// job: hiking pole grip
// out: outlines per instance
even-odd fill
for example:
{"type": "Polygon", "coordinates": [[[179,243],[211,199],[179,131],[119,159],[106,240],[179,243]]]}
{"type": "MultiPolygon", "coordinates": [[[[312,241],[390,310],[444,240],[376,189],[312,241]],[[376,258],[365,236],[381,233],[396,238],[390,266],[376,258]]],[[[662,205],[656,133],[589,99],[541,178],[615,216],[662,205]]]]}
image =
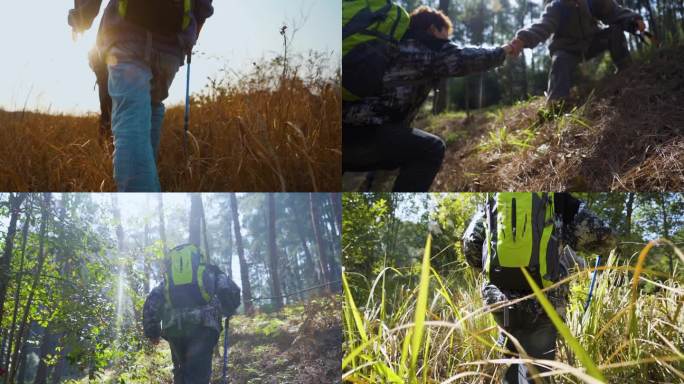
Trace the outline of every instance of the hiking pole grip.
{"type": "Polygon", "coordinates": [[[224,344],[223,367],[223,379],[222,384],[228,384],[227,368],[228,366],[228,351],[229,343],[228,339],[229,325],[229,317],[226,316],[224,326],[224,344]]]}

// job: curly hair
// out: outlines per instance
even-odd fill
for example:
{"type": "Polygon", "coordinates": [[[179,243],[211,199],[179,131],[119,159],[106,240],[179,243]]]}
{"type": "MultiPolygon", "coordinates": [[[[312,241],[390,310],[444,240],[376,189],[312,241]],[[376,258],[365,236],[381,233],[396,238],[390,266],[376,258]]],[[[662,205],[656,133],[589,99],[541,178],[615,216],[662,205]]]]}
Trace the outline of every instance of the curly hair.
{"type": "Polygon", "coordinates": [[[435,26],[436,29],[441,30],[447,28],[450,35],[453,31],[453,25],[450,19],[443,11],[427,6],[420,6],[411,13],[409,30],[425,32],[429,30],[431,26],[435,26]]]}

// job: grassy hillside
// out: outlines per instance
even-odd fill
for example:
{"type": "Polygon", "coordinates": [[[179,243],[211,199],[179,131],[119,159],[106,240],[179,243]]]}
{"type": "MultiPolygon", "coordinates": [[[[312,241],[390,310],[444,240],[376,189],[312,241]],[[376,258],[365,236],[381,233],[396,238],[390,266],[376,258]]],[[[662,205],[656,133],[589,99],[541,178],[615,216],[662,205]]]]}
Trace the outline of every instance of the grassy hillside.
{"type": "MultiPolygon", "coordinates": [[[[497,327],[490,313],[496,308],[483,306],[480,291],[482,277],[469,267],[451,268],[449,274],[431,267],[431,254],[428,250],[421,265],[409,268],[385,268],[371,280],[356,273],[346,273],[344,314],[345,324],[345,357],[343,361],[343,380],[354,383],[422,383],[486,384],[500,381],[506,368],[512,361],[504,355],[505,350],[497,342],[497,327]]],[[[527,363],[539,364],[549,367],[555,383],[684,383],[684,329],[684,292],[681,272],[668,279],[647,269],[640,270],[635,260],[619,260],[614,252],[599,273],[592,302],[587,311],[583,309],[588,293],[591,268],[574,272],[564,281],[570,284],[570,295],[564,336],[559,327],[557,361],[523,359],[527,363]]],[[[681,260],[684,256],[675,249],[681,260]]]]}
{"type": "Polygon", "coordinates": [[[546,109],[543,98],[537,97],[510,107],[473,113],[467,120],[463,113],[429,117],[421,123],[423,127],[445,138],[448,143],[446,159],[433,187],[435,191],[538,190],[605,191],[610,190],[670,191],[684,189],[684,45],[657,50],[638,61],[628,70],[617,75],[610,75],[595,84],[586,84],[578,89],[579,106],[561,114],[554,114],[546,109]]]}
{"type": "MultiPolygon", "coordinates": [[[[274,69],[256,66],[254,72],[231,84],[216,82],[200,95],[193,97],[188,155],[183,151],[183,108],[178,106],[169,109],[163,127],[158,166],[163,191],[330,191],[339,190],[340,179],[341,107],[340,91],[337,84],[319,77],[303,79],[294,74],[283,80],[274,69]]],[[[112,176],[112,144],[99,139],[97,118],[55,115],[44,113],[10,113],[0,111],[0,190],[27,191],[114,191],[115,186],[112,176]]]]}

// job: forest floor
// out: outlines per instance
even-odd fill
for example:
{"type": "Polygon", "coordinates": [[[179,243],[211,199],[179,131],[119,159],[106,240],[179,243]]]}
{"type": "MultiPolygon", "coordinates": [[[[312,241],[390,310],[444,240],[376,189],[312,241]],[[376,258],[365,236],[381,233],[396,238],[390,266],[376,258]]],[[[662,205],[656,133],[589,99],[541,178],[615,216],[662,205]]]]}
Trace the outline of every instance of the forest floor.
{"type": "MultiPolygon", "coordinates": [[[[657,191],[680,190],[684,188],[684,73],[684,45],[657,49],[637,60],[632,67],[622,73],[608,76],[594,83],[586,82],[575,88],[573,98],[576,107],[555,114],[546,109],[544,97],[535,97],[512,106],[498,107],[475,111],[468,116],[463,111],[428,117],[417,122],[417,127],[439,135],[447,142],[447,150],[443,166],[432,187],[434,191],[549,190],[592,191],[657,191]]],[[[391,189],[392,173],[382,172],[377,175],[373,190],[391,189]]],[[[352,184],[345,181],[345,191],[352,184]]]]}
{"type": "MultiPolygon", "coordinates": [[[[251,317],[240,315],[232,317],[230,321],[228,377],[229,383],[252,384],[309,384],[340,383],[343,335],[340,314],[342,310],[342,298],[339,294],[311,299],[305,302],[286,306],[280,311],[271,313],[259,313],[251,317]]],[[[171,354],[167,343],[163,341],[159,346],[136,355],[135,360],[118,372],[114,369],[109,369],[95,381],[110,384],[169,384],[173,383],[171,354]]],[[[223,333],[214,352],[211,384],[222,384],[223,360],[223,333]]],[[[94,382],[85,378],[78,381],[67,381],[67,383],[82,384],[94,382]]]]}
{"type": "MultiPolygon", "coordinates": [[[[314,299],[302,305],[289,306],[279,312],[271,314],[260,314],[253,317],[237,316],[231,320],[231,344],[229,374],[231,383],[269,384],[286,383],[318,384],[341,382],[340,367],[342,356],[342,349],[341,296],[333,296],[329,298],[314,299]]],[[[220,384],[221,365],[220,361],[215,363],[215,383],[220,384]]]]}

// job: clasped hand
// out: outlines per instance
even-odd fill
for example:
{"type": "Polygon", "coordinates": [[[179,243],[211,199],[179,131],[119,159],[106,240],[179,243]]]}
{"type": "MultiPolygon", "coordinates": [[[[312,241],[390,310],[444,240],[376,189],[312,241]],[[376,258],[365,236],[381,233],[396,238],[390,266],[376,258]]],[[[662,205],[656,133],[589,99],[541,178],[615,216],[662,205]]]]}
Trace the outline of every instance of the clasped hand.
{"type": "Polygon", "coordinates": [[[515,38],[512,40],[507,44],[502,47],[507,56],[514,58],[518,57],[524,48],[524,43],[521,39],[517,38],[515,38]]]}

